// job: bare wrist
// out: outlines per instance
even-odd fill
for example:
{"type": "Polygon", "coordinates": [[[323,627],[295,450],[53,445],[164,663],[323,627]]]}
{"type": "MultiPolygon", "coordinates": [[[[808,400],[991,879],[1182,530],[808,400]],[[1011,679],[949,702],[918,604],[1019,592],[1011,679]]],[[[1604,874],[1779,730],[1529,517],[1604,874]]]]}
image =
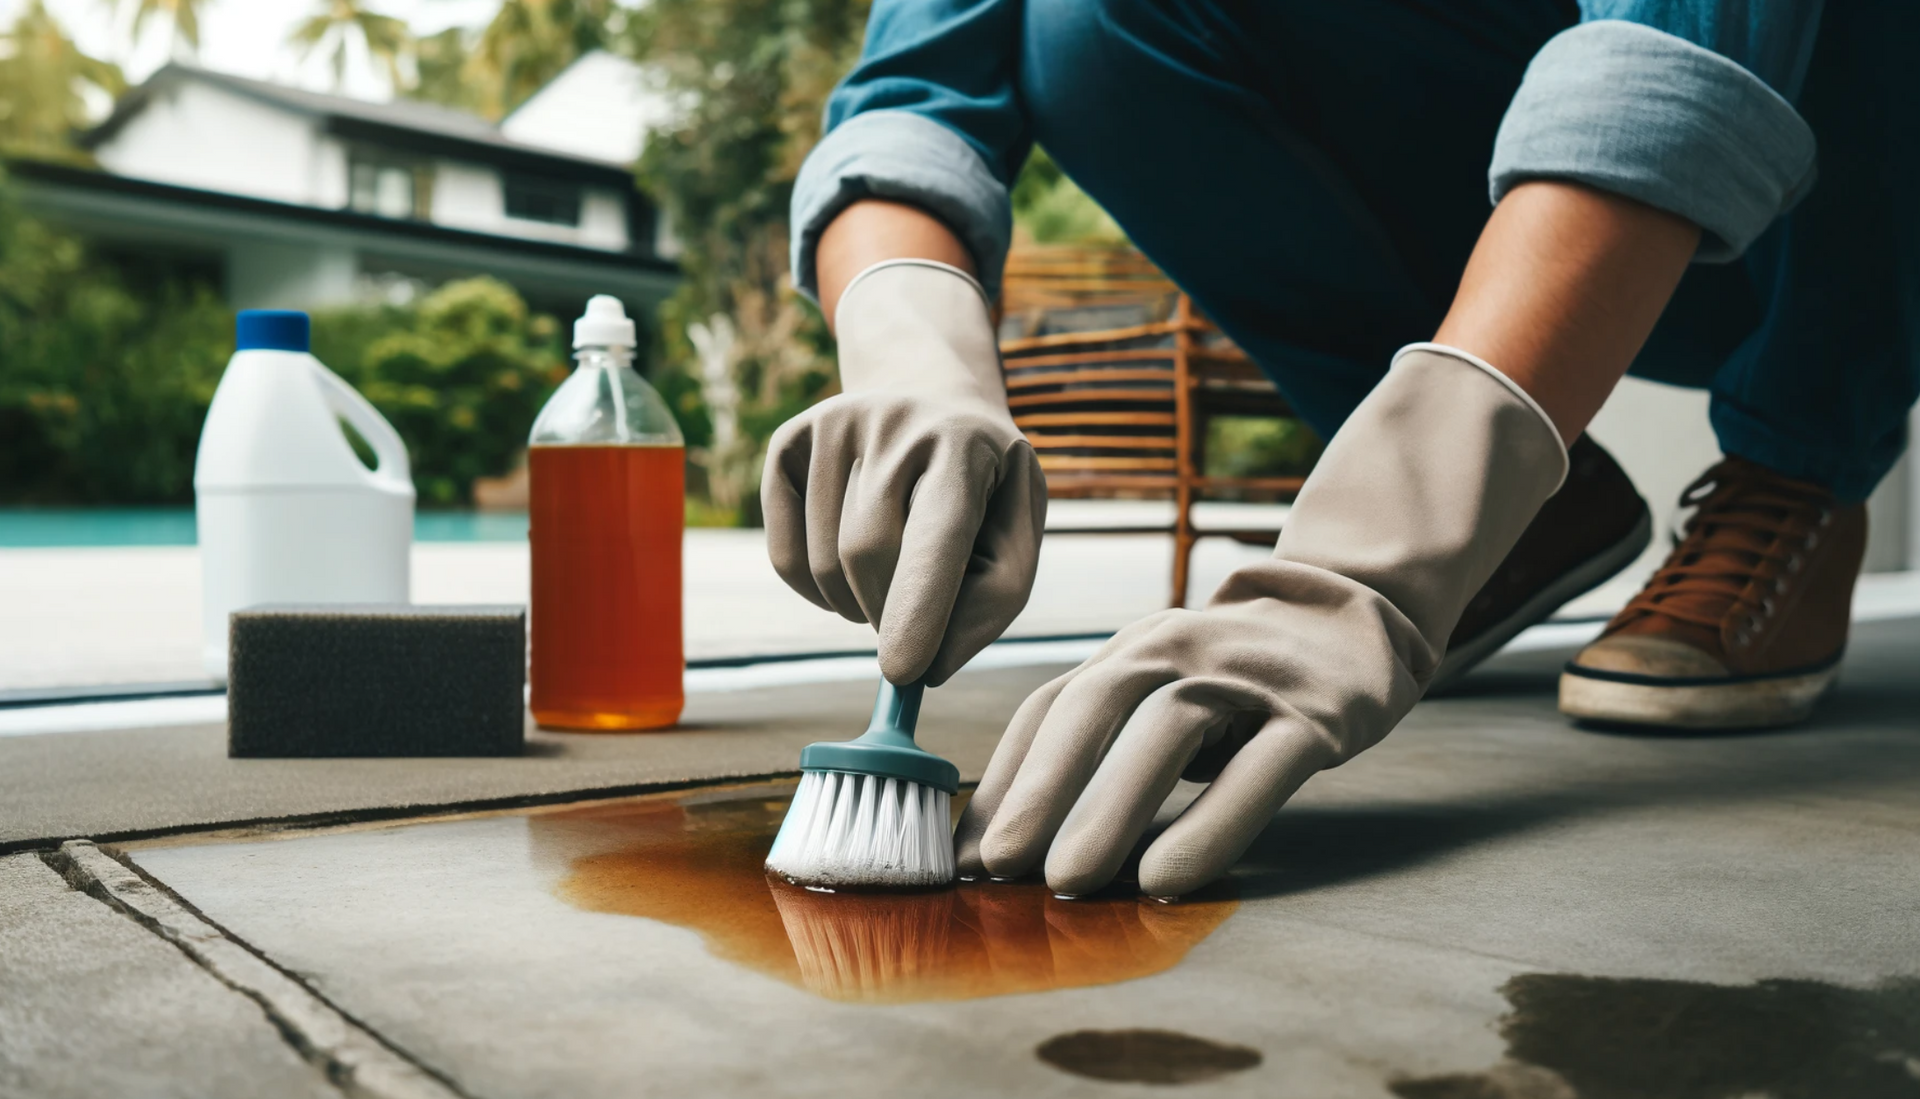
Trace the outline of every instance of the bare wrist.
{"type": "Polygon", "coordinates": [[[846,208],[827,226],[815,251],[820,305],[831,326],[837,327],[838,302],[858,274],[884,261],[899,259],[925,259],[949,266],[973,277],[978,273],[969,250],[943,222],[915,206],[876,199],[865,199],[846,208]]]}

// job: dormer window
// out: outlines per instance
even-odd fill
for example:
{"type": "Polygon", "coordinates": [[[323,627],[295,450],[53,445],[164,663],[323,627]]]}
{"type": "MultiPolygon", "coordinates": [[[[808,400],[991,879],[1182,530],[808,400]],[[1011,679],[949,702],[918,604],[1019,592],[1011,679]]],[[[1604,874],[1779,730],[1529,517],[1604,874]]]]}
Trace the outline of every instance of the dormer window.
{"type": "Polygon", "coordinates": [[[551,178],[510,171],[504,176],[505,211],[508,217],[576,228],[580,222],[582,198],[580,186],[551,178]]]}
{"type": "Polygon", "coordinates": [[[393,219],[424,219],[428,216],[427,201],[428,189],[421,166],[395,157],[356,152],[352,157],[350,167],[349,208],[357,212],[393,219]]]}

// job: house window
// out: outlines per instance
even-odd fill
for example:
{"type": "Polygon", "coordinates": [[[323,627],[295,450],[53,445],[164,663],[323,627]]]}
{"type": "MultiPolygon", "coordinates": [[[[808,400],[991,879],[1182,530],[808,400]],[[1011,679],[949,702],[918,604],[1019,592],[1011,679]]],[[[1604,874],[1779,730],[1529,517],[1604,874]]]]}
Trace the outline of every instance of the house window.
{"type": "Polygon", "coordinates": [[[505,175],[504,184],[506,214],[513,218],[567,226],[579,226],[582,200],[580,186],[552,179],[509,172],[505,175]]]}
{"type": "Polygon", "coordinates": [[[425,218],[426,213],[424,173],[417,166],[394,160],[355,156],[350,167],[349,208],[357,212],[395,219],[425,218]]]}

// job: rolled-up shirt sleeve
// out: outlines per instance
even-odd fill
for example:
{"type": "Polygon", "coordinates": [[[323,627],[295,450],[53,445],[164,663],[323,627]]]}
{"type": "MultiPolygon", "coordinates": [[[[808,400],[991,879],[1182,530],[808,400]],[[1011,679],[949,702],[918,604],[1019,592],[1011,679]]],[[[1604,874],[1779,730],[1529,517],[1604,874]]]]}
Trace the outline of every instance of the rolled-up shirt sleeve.
{"type": "Polygon", "coordinates": [[[988,294],[996,294],[1012,231],[1009,187],[1032,144],[1016,85],[1020,23],[1019,0],[875,0],[861,60],[828,99],[825,136],[804,162],[791,198],[792,268],[800,292],[817,300],[815,253],[820,235],[843,209],[864,197],[913,203],[941,220],[968,246],[988,294]]]}
{"type": "Polygon", "coordinates": [[[1793,105],[1818,24],[1819,0],[1774,0],[1740,4],[1736,19],[1711,0],[1591,0],[1582,7],[1589,20],[1556,36],[1533,59],[1500,127],[1488,176],[1495,203],[1516,185],[1536,179],[1572,180],[1625,196],[1687,218],[1704,230],[1697,261],[1722,263],[1739,257],[1759,234],[1810,190],[1816,175],[1816,137],[1793,105]]]}

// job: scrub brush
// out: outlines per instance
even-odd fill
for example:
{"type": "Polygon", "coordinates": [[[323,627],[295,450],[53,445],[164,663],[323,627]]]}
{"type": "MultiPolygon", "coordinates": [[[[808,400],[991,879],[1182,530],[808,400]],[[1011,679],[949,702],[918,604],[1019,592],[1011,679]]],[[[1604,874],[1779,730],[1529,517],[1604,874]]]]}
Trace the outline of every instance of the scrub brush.
{"type": "Polygon", "coordinates": [[[796,884],[819,888],[940,886],[952,881],[956,873],[950,817],[950,798],[958,789],[958,770],[952,763],[918,747],[912,738],[925,686],[920,682],[898,687],[882,678],[869,730],[855,741],[814,743],[801,753],[802,780],[767,859],[765,869],[796,884]]]}

